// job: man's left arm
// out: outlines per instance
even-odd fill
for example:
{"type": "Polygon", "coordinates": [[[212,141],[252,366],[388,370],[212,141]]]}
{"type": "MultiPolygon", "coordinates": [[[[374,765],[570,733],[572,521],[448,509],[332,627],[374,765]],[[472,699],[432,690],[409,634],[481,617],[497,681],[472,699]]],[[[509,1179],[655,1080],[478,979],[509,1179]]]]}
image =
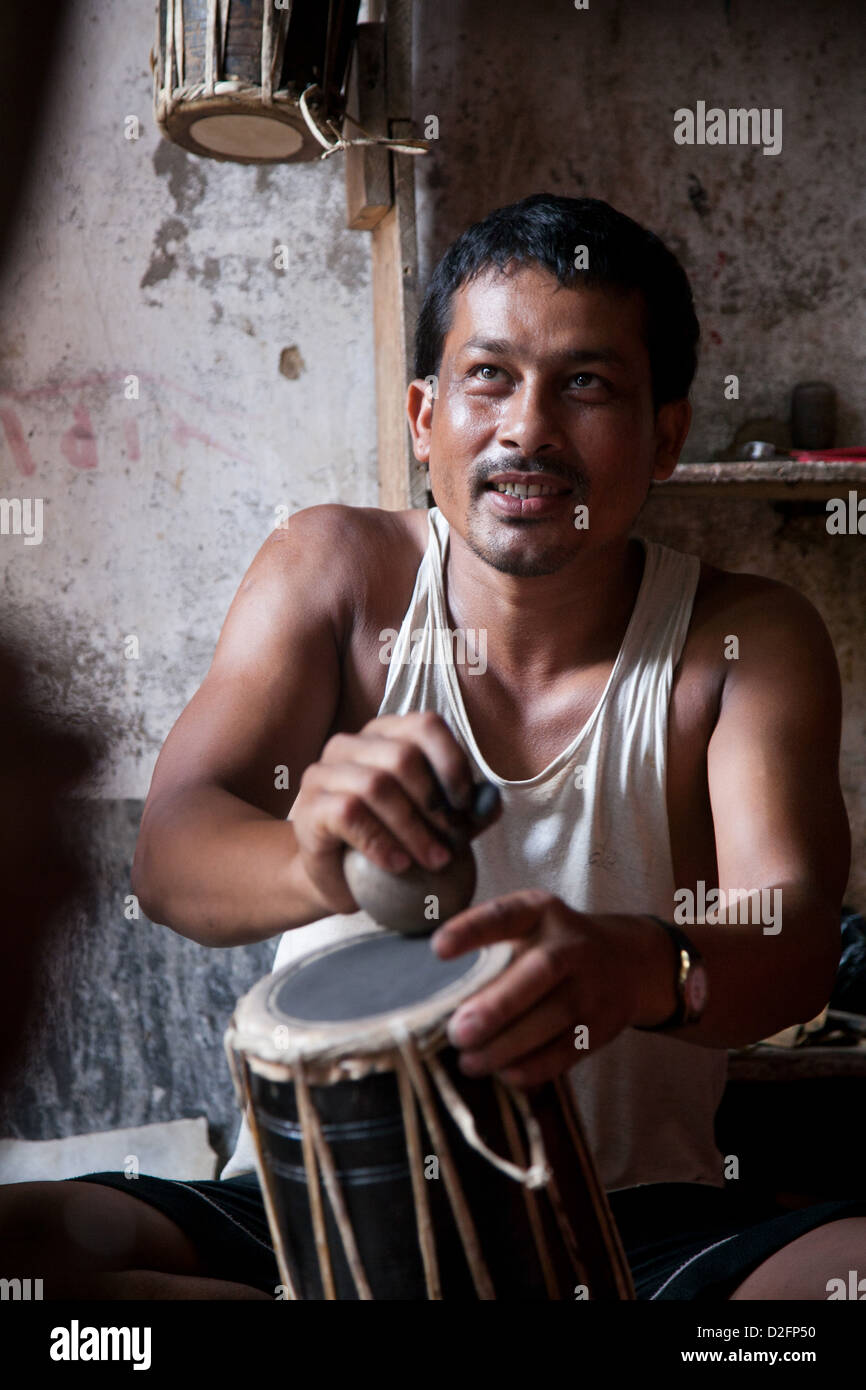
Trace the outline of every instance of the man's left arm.
{"type": "MultiPolygon", "coordinates": [[[[725,611],[726,633],[738,636],[739,655],[727,671],[717,722],[708,746],[708,771],[720,890],[764,890],[781,893],[781,923],[681,926],[703,957],[708,979],[708,1002],[699,1022],[665,1030],[665,1035],[710,1047],[740,1047],[819,1014],[831,994],[840,948],[839,915],[850,862],[850,835],[838,778],[841,702],[839,671],[829,636],[814,606],[787,585],[754,585],[725,611]]],[[[602,1046],[627,1026],[652,1027],[670,1017],[676,1004],[674,949],[668,934],[649,916],[584,914],[540,890],[523,890],[467,909],[437,931],[433,948],[445,958],[507,938],[515,943],[512,965],[459,1009],[448,1028],[464,1069],[480,1075],[494,1070],[517,1085],[534,1085],[571,1067],[583,1054],[574,1047],[575,1026],[586,1024],[591,1049],[602,1046]]]]}
{"type": "Polygon", "coordinates": [[[765,904],[779,903],[778,919],[745,925],[683,925],[683,930],[703,955],[708,977],[708,1002],[700,1022],[669,1033],[707,1046],[739,1046],[760,1040],[786,1026],[812,1018],[824,1007],[831,993],[840,952],[840,909],[850,863],[850,835],[838,775],[841,710],[840,676],[830,638],[818,613],[799,593],[782,585],[756,591],[728,616],[729,632],[739,638],[739,657],[730,661],[718,720],[708,746],[708,779],[716,842],[719,883],[727,898],[738,891],[768,889],[765,904]]]}

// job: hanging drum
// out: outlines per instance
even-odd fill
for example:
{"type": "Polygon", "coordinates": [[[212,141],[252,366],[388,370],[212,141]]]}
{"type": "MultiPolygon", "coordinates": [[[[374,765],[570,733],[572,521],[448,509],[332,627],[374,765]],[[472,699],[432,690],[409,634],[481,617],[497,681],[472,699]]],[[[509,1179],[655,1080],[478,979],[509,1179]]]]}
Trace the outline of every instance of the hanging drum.
{"type": "Polygon", "coordinates": [[[252,0],[156,0],[156,43],[150,59],[154,75],[154,110],[157,124],[166,138],[196,154],[220,160],[251,164],[309,160],[321,156],[321,147],[312,136],[300,110],[299,97],[310,88],[306,101],[316,122],[339,121],[343,113],[345,83],[361,0],[252,0]]]}

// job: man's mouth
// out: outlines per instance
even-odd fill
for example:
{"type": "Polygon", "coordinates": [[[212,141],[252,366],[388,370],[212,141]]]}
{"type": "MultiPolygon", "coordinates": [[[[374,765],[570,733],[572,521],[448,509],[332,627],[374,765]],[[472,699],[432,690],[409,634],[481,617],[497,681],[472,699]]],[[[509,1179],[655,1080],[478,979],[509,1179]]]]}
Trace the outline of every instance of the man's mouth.
{"type": "Polygon", "coordinates": [[[514,471],[495,475],[486,482],[485,489],[490,495],[488,506],[493,514],[504,521],[537,523],[548,519],[559,522],[572,508],[574,500],[574,489],[555,475],[514,471]]]}
{"type": "Polygon", "coordinates": [[[523,499],[541,496],[565,495],[571,492],[571,488],[560,480],[548,475],[509,473],[493,476],[485,485],[486,489],[523,499]]]}

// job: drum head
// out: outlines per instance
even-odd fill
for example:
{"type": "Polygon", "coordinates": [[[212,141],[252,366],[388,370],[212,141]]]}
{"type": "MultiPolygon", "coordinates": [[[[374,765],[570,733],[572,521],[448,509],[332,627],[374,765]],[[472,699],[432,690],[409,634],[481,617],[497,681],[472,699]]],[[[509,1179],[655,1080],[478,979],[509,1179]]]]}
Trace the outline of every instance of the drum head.
{"type": "MultiPolygon", "coordinates": [[[[310,953],[260,982],[238,1003],[229,1043],[253,1060],[290,1062],[296,1056],[311,1060],[353,1056],[359,1059],[394,1050],[396,1030],[405,1029],[419,1040],[441,1032],[458,1005],[503,970],[512,952],[507,942],[443,962],[432,951],[428,938],[411,938],[378,930],[353,937],[310,953]]],[[[351,1074],[360,1076],[367,1067],[351,1067],[351,1074]]]]}
{"type": "Polygon", "coordinates": [[[294,158],[305,144],[304,136],[294,125],[255,114],[223,113],[196,118],[188,127],[188,134],[191,142],[213,154],[221,155],[230,159],[276,161],[294,158]]]}
{"type": "Polygon", "coordinates": [[[441,961],[431,949],[428,938],[409,938],[398,935],[384,934],[359,940],[290,967],[271,995],[270,1005],[283,1021],[311,1023],[358,1021],[405,1009],[435,996],[472,971],[481,955],[478,951],[447,961],[441,961]]]}
{"type": "Polygon", "coordinates": [[[229,94],[174,101],[170,108],[158,105],[156,119],[164,135],[175,143],[196,154],[220,160],[250,164],[314,160],[321,156],[322,150],[307,128],[296,104],[283,98],[267,107],[255,97],[229,94]]]}

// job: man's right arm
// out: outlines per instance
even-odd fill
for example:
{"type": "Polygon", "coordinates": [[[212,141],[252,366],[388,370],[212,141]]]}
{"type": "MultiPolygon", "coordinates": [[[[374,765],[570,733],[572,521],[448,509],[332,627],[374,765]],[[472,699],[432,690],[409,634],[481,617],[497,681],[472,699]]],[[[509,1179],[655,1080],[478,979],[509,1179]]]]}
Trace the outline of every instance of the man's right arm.
{"type": "Polygon", "coordinates": [[[350,509],[321,505],[295,514],[285,530],[275,530],[259,550],[230,607],[210,668],[202,684],[173,727],[157,761],[142,820],[132,872],[132,888],[148,916],[205,945],[224,946],[251,943],[323,917],[332,910],[306,874],[288,814],[305,768],[319,756],[338,707],[341,684],[340,648],[351,623],[351,597],[344,557],[358,550],[350,509]]]}
{"type": "Polygon", "coordinates": [[[286,530],[273,532],[256,557],[231,606],[205,681],[173,727],[158,760],[142,819],[131,884],[148,916],[205,945],[232,946],[258,941],[331,914],[358,910],[341,869],[346,844],[357,848],[381,868],[399,871],[414,861],[434,870],[451,856],[454,818],[471,839],[485,823],[464,821],[473,799],[472,766],[444,720],[432,710],[372,718],[359,731],[330,734],[342,698],[343,656],[364,599],[364,576],[376,573],[393,558],[394,535],[362,509],[323,505],[295,514],[286,530]]]}

